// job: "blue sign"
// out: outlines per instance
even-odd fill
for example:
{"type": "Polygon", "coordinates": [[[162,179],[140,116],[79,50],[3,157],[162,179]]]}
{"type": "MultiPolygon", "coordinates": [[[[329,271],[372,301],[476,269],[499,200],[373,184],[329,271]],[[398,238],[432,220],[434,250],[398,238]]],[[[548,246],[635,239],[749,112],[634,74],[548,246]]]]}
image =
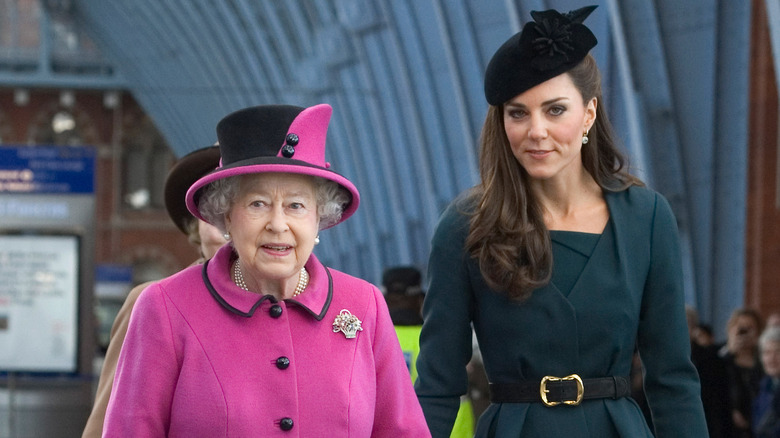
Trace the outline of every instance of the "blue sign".
{"type": "Polygon", "coordinates": [[[95,278],[97,282],[115,282],[132,283],[133,268],[129,265],[109,264],[96,264],[95,269],[95,278]]]}
{"type": "Polygon", "coordinates": [[[0,193],[47,193],[94,194],[95,149],[91,147],[81,146],[0,146],[0,193]]]}

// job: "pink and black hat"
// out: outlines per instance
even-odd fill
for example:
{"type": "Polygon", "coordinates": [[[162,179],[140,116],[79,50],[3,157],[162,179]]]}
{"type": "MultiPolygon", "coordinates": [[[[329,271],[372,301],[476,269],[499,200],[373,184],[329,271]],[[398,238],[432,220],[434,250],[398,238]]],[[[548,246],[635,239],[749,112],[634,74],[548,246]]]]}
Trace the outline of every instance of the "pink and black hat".
{"type": "Polygon", "coordinates": [[[217,180],[239,175],[270,172],[291,173],[315,176],[336,182],[350,193],[352,199],[344,208],[339,222],[344,221],[356,211],[359,203],[359,192],[349,180],[330,169],[330,164],[325,161],[326,136],[332,109],[330,105],[320,104],[308,108],[286,105],[265,105],[246,108],[227,115],[217,124],[217,136],[221,154],[221,163],[215,170],[196,181],[187,191],[186,200],[187,208],[195,217],[205,220],[199,212],[198,203],[203,189],[209,184],[217,180]]]}

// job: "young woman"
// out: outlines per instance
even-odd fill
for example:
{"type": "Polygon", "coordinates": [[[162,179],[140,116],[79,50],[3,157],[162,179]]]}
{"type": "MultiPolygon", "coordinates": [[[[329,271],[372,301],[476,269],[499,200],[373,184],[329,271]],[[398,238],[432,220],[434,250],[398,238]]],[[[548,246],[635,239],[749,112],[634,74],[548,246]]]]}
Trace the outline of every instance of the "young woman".
{"type": "Polygon", "coordinates": [[[479,420],[476,437],[653,437],[639,405],[630,398],[629,374],[634,350],[638,347],[646,372],[645,389],[657,437],[707,437],[696,370],[691,363],[676,222],[666,201],[627,172],[602,103],[599,71],[589,52],[597,40],[582,22],[595,6],[564,14],[551,10],[532,13],[534,20],[499,48],[488,65],[484,88],[490,108],[482,131],[480,158],[481,183],[459,198],[443,213],[434,236],[429,265],[429,286],[424,306],[416,391],[434,437],[447,437],[467,382],[465,366],[471,356],[471,329],[476,332],[491,388],[491,405],[479,420]]]}

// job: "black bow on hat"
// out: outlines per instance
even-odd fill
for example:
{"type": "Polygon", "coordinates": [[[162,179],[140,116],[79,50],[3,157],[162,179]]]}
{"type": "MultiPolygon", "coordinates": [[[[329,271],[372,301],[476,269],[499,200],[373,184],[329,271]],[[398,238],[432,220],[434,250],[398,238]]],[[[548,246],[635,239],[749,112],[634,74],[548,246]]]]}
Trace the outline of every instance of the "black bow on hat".
{"type": "Polygon", "coordinates": [[[521,93],[543,82],[568,71],[577,65],[597,43],[597,39],[589,29],[582,23],[597,6],[585,7],[563,14],[555,10],[532,11],[531,15],[534,21],[528,22],[522,30],[507,40],[494,54],[488,65],[485,76],[485,95],[489,105],[500,105],[521,93]]]}

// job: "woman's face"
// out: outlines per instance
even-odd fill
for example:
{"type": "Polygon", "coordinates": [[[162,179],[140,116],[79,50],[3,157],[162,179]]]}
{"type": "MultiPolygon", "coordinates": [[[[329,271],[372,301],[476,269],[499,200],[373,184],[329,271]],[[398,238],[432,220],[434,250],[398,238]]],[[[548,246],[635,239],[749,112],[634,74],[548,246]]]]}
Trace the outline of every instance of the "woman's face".
{"type": "Polygon", "coordinates": [[[761,347],[761,359],[764,370],[767,375],[774,378],[780,377],[780,342],[772,341],[768,341],[761,347]]]}
{"type": "Polygon", "coordinates": [[[746,315],[739,315],[736,319],[733,325],[729,326],[727,335],[729,347],[731,351],[744,350],[752,350],[756,348],[759,335],[759,328],[754,318],[746,315]]]}
{"type": "Polygon", "coordinates": [[[226,227],[232,238],[234,247],[239,256],[245,277],[260,283],[267,281],[297,281],[299,272],[311,255],[314,245],[314,240],[318,233],[319,220],[317,211],[315,182],[312,177],[285,173],[262,173],[242,176],[239,183],[239,191],[235,201],[226,215],[226,227]]]}
{"type": "Polygon", "coordinates": [[[202,220],[198,220],[198,231],[201,244],[201,252],[206,259],[212,258],[213,256],[220,247],[227,242],[218,228],[202,220]]]}
{"type": "Polygon", "coordinates": [[[561,74],[518,95],[504,105],[503,116],[505,131],[514,156],[532,178],[542,180],[549,179],[570,172],[580,172],[582,167],[581,154],[583,134],[589,130],[595,120],[597,102],[595,98],[584,104],[580,93],[568,74],[561,74]]]}

